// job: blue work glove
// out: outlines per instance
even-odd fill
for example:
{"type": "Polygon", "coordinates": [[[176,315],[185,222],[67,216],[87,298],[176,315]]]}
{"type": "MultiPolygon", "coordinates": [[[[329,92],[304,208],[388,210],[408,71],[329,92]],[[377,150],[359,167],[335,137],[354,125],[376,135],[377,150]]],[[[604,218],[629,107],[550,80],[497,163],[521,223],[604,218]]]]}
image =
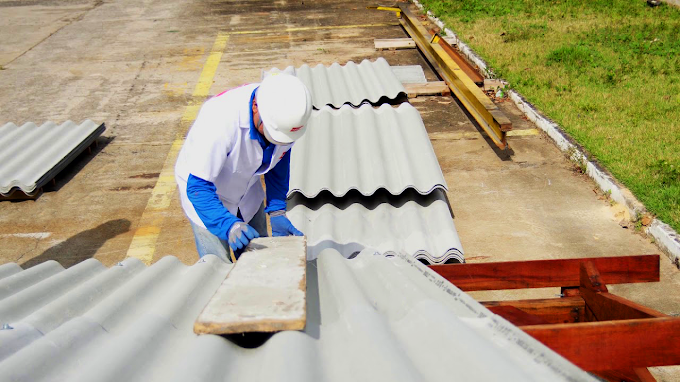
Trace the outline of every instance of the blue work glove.
{"type": "Polygon", "coordinates": [[[285,216],[285,211],[275,211],[270,214],[270,219],[273,237],[286,236],[303,236],[304,234],[293,226],[289,219],[285,216]]]}
{"type": "Polygon", "coordinates": [[[245,248],[250,241],[254,238],[258,238],[259,234],[256,230],[247,224],[242,221],[238,221],[233,223],[228,232],[228,241],[229,245],[233,251],[240,249],[245,248]]]}

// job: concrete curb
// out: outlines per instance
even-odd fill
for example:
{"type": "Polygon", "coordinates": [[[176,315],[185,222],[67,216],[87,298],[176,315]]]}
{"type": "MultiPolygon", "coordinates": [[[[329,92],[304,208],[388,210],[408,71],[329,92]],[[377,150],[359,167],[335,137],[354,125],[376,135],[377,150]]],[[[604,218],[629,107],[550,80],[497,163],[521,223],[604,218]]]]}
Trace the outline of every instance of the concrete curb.
{"type": "MultiPolygon", "coordinates": [[[[562,151],[568,154],[571,160],[584,164],[586,174],[593,179],[604,192],[610,192],[611,199],[626,207],[630,216],[633,221],[640,219],[647,211],[644,206],[634,195],[596,162],[589,160],[584,149],[578,144],[554,122],[537,111],[533,105],[517,92],[511,90],[507,92],[510,98],[526,117],[546,133],[562,151]]],[[[680,236],[667,224],[655,218],[645,232],[655,240],[655,244],[666,254],[676,266],[680,268],[680,236]]],[[[426,12],[428,16],[444,33],[448,37],[452,37],[460,52],[469,60],[476,65],[486,78],[495,78],[494,74],[485,61],[479,56],[467,45],[461,41],[455,33],[445,26],[443,22],[429,11],[426,12]]],[[[411,0],[419,9],[424,10],[423,5],[417,0],[411,0]]]]}
{"type": "Polygon", "coordinates": [[[662,0],[666,3],[673,6],[680,8],[680,0],[662,0]]]}

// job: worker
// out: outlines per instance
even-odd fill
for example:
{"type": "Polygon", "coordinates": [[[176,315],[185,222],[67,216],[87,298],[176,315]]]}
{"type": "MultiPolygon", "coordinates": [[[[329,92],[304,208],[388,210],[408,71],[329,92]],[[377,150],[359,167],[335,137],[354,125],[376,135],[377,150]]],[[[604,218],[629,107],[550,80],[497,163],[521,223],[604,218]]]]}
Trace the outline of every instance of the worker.
{"type": "Polygon", "coordinates": [[[289,186],[290,154],[294,142],[304,134],[312,109],[311,93],[297,77],[282,73],[267,77],[259,84],[249,84],[221,93],[207,101],[201,108],[181,150],[175,168],[175,176],[179,188],[182,207],[191,224],[199,256],[214,254],[227,262],[236,261],[252,238],[268,236],[265,212],[269,214],[273,236],[302,236],[286,216],[286,198],[289,186]],[[260,179],[264,174],[267,206],[263,203],[265,196],[260,179]],[[229,256],[227,243],[232,252],[229,256]]]}

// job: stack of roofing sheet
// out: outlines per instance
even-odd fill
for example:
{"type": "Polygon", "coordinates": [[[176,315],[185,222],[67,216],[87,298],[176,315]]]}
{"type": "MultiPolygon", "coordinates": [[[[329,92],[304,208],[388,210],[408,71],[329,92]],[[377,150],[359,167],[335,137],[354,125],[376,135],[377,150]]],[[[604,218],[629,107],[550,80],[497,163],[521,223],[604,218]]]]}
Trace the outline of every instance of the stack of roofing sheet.
{"type": "Polygon", "coordinates": [[[314,113],[310,119],[306,133],[295,144],[295,149],[291,151],[290,192],[299,192],[308,197],[314,197],[324,190],[330,191],[334,196],[343,196],[352,188],[364,195],[369,196],[382,187],[395,196],[410,188],[416,189],[420,194],[427,194],[438,188],[446,188],[446,183],[419,113],[413,106],[403,102],[397,109],[385,104],[376,109],[367,104],[355,109],[346,105],[337,110],[326,107],[314,113]]]}
{"type": "Polygon", "coordinates": [[[358,66],[350,62],[345,67],[335,64],[328,69],[321,66],[311,70],[306,66],[296,69],[289,67],[285,71],[299,76],[312,91],[315,105],[321,109],[314,111],[308,123],[307,131],[291,151],[290,197],[294,192],[318,200],[311,204],[326,205],[313,209],[308,208],[303,198],[293,198],[289,205],[291,220],[308,236],[308,258],[313,259],[325,248],[335,248],[348,258],[363,248],[373,248],[383,253],[404,252],[425,262],[433,264],[464,261],[462,246],[455,229],[446,196],[443,192],[433,194],[437,190],[445,190],[447,186],[420,114],[412,105],[403,102],[397,108],[385,103],[377,107],[365,103],[353,108],[363,100],[377,101],[396,97],[403,87],[384,59],[380,58],[372,63],[366,60],[358,66]],[[375,194],[383,189],[395,196],[402,195],[400,205],[393,205],[391,200],[383,200],[377,206],[375,194]],[[339,199],[358,191],[359,195],[343,207],[339,207],[339,199]],[[419,195],[432,195],[437,200],[424,205],[417,201],[419,195]]]}
{"type": "Polygon", "coordinates": [[[29,196],[34,194],[52,179],[91,144],[105,129],[104,124],[98,124],[87,119],[78,125],[71,121],[58,125],[53,122],[46,122],[40,126],[30,122],[19,126],[12,123],[8,123],[0,127],[0,193],[0,197],[7,197],[18,189],[29,196]]]}
{"type": "Polygon", "coordinates": [[[307,264],[308,322],[305,331],[287,331],[265,337],[196,335],[192,331],[194,320],[232,267],[210,254],[191,267],[172,257],[165,257],[148,268],[139,260],[130,258],[108,269],[93,258],[65,270],[52,260],[24,271],[15,264],[0,265],[0,380],[7,381],[370,381],[592,381],[587,374],[500,317],[495,315],[425,266],[405,255],[385,257],[362,251],[355,259],[347,260],[330,248],[307,264]]]}
{"type": "Polygon", "coordinates": [[[441,189],[423,196],[413,192],[406,192],[397,196],[381,194],[374,194],[370,199],[357,195],[329,200],[323,199],[308,199],[295,195],[290,199],[292,207],[287,215],[296,227],[306,234],[308,247],[308,258],[313,259],[326,248],[333,248],[346,257],[352,257],[366,248],[372,248],[381,253],[406,253],[427,262],[442,263],[454,259],[460,262],[464,261],[461,244],[446,201],[446,196],[441,189]]]}
{"type": "Polygon", "coordinates": [[[282,72],[296,75],[311,90],[314,107],[318,109],[326,105],[332,106],[337,108],[347,103],[357,106],[366,101],[376,103],[383,99],[393,99],[406,94],[405,88],[393,72],[385,59],[381,57],[374,61],[364,60],[358,65],[350,60],[343,66],[334,62],[329,68],[320,64],[311,69],[307,64],[297,68],[290,66],[283,70],[275,68],[266,72],[265,76],[272,72],[282,72]]]}

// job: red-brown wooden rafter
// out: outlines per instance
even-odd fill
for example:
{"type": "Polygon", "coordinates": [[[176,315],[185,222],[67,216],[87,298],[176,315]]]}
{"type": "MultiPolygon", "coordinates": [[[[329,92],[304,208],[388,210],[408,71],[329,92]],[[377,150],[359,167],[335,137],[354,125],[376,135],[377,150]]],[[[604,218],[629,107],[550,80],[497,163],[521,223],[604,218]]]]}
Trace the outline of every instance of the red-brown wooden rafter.
{"type": "Polygon", "coordinates": [[[487,307],[490,311],[501,316],[513,324],[517,326],[521,326],[538,325],[549,324],[549,322],[542,318],[538,316],[530,314],[513,306],[509,305],[501,305],[497,306],[493,306],[487,307]]]}
{"type": "Polygon", "coordinates": [[[542,299],[522,300],[500,301],[492,301],[482,302],[482,304],[493,312],[502,316],[517,325],[517,324],[493,308],[503,306],[511,306],[537,317],[541,318],[544,322],[553,324],[562,323],[574,323],[579,321],[579,318],[583,316],[583,310],[585,307],[585,303],[583,299],[579,297],[567,297],[563,298],[542,299]]]}
{"type": "Polygon", "coordinates": [[[520,327],[526,332],[586,371],[625,370],[640,367],[671,365],[680,364],[680,318],[672,317],[568,324],[536,325],[520,327]]]}
{"type": "Polygon", "coordinates": [[[463,264],[434,265],[429,267],[464,291],[535,288],[548,287],[566,287],[579,285],[579,268],[581,263],[585,261],[592,261],[594,265],[599,271],[604,282],[611,284],[642,282],[659,282],[659,255],[641,255],[639,256],[610,257],[579,259],[544,260],[463,264]]]}
{"type": "Polygon", "coordinates": [[[592,316],[589,321],[601,321],[631,319],[653,318],[658,317],[667,317],[667,315],[652,309],[633,302],[624,298],[610,294],[597,269],[591,261],[581,263],[580,274],[580,283],[579,292],[581,297],[584,301],[592,316]]]}
{"type": "Polygon", "coordinates": [[[639,256],[513,262],[431,266],[431,268],[460,288],[466,291],[547,287],[561,287],[563,298],[547,299],[481,302],[490,310],[516,325],[535,338],[580,367],[610,381],[650,382],[655,380],[646,367],[680,364],[680,318],[670,317],[662,313],[610,293],[606,284],[659,281],[659,255],[643,255],[639,256]]]}

